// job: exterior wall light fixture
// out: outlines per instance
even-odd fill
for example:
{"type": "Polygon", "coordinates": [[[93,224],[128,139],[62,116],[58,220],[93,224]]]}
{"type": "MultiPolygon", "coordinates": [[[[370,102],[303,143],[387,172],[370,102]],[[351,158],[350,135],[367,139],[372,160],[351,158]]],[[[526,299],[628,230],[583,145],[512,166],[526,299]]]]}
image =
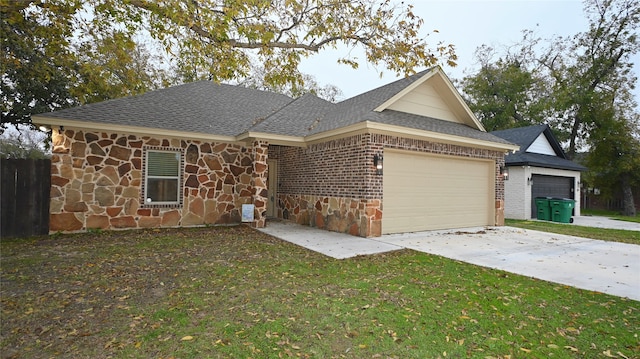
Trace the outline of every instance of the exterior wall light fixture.
{"type": "Polygon", "coordinates": [[[502,179],[507,180],[509,179],[509,175],[508,168],[506,166],[502,165],[500,167],[500,175],[504,178],[502,179]]]}
{"type": "Polygon", "coordinates": [[[378,175],[382,175],[383,173],[383,156],[381,155],[375,154],[373,158],[373,162],[376,169],[376,174],[378,175]]]}
{"type": "Polygon", "coordinates": [[[527,183],[530,187],[531,185],[532,187],[533,181],[532,177],[528,177],[527,179],[527,183]]]}

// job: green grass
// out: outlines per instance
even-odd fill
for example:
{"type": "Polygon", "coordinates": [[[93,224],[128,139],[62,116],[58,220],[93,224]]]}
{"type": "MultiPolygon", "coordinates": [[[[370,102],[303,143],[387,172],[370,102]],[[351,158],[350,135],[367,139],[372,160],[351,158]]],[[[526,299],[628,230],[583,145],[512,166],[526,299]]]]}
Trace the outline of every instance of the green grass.
{"type": "Polygon", "coordinates": [[[2,241],[0,267],[2,316],[0,337],[3,358],[108,358],[436,358],[557,358],[640,357],[640,302],[551,283],[408,250],[337,261],[246,228],[241,227],[112,232],[2,241]]]}
{"type": "Polygon", "coordinates": [[[585,215],[602,216],[618,220],[626,221],[631,222],[640,223],[640,215],[632,216],[624,216],[620,214],[621,213],[616,211],[600,210],[596,210],[582,209],[580,214],[585,215]]]}
{"type": "Polygon", "coordinates": [[[520,220],[510,219],[505,219],[505,225],[515,227],[574,236],[601,240],[635,244],[640,244],[640,231],[610,229],[570,225],[545,221],[520,220]]]}

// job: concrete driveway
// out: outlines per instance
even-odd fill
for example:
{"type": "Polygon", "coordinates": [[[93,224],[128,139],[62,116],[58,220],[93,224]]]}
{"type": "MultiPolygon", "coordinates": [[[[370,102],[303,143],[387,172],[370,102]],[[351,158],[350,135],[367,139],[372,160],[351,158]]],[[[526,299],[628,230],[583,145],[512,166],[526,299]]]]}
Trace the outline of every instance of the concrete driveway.
{"type": "MultiPolygon", "coordinates": [[[[367,239],[284,222],[270,221],[263,232],[335,258],[342,259],[360,255],[380,253],[406,248],[433,254],[478,265],[502,270],[583,289],[606,293],[640,301],[640,245],[636,245],[588,239],[509,227],[481,227],[440,231],[433,231],[387,235],[376,238],[367,239]]],[[[585,221],[599,222],[602,226],[609,224],[620,225],[620,220],[610,223],[601,217],[591,217],[585,221]]],[[[636,224],[625,229],[640,230],[640,224],[636,224]]],[[[573,225],[581,223],[577,219],[573,225]]]]}

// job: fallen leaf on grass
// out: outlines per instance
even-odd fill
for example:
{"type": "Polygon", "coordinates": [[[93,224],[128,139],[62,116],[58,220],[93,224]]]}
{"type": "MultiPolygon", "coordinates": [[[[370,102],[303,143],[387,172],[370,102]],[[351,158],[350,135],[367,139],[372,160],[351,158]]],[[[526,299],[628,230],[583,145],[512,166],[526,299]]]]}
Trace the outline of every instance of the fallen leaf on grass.
{"type": "Polygon", "coordinates": [[[194,339],[192,336],[185,336],[181,338],[181,341],[190,341],[194,339]]]}

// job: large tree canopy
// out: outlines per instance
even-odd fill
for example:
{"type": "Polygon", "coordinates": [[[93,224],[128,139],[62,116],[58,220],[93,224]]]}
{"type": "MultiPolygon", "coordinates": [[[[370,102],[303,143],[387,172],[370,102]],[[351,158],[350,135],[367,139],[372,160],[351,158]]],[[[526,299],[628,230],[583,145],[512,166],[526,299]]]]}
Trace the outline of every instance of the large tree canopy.
{"type": "Polygon", "coordinates": [[[3,34],[2,83],[3,97],[2,122],[29,122],[30,114],[102,99],[138,93],[167,83],[209,78],[216,81],[239,80],[251,74],[256,63],[264,69],[263,85],[275,88],[285,87],[298,94],[304,86],[305,76],[297,70],[301,60],[323,49],[346,45],[346,56],[336,61],[355,67],[363,60],[398,74],[409,75],[417,68],[431,66],[441,61],[454,65],[456,58],[452,45],[437,44],[431,48],[418,33],[424,21],[413,13],[410,5],[396,5],[389,1],[363,0],[252,0],[234,1],[196,0],[17,0],[0,2],[0,29],[3,34]],[[365,59],[352,58],[348,50],[355,47],[364,49],[365,59]],[[150,62],[150,52],[159,51],[168,63],[150,62]],[[168,67],[178,79],[167,75],[168,67]]]}
{"type": "Polygon", "coordinates": [[[549,123],[557,132],[559,139],[568,141],[567,153],[572,158],[580,147],[587,144],[592,130],[603,117],[594,115],[593,106],[613,106],[626,111],[638,111],[633,98],[624,95],[636,87],[637,79],[632,70],[631,57],[640,50],[640,40],[638,33],[640,26],[640,2],[633,0],[585,0],[584,6],[589,22],[589,29],[570,37],[545,40],[535,37],[533,30],[525,31],[521,42],[508,48],[502,53],[491,47],[483,46],[475,53],[481,68],[461,81],[463,89],[472,109],[487,127],[493,130],[522,126],[534,123],[549,123]]]}
{"type": "Polygon", "coordinates": [[[637,78],[632,71],[631,57],[640,51],[640,3],[636,0],[585,0],[584,5],[590,28],[572,37],[543,40],[532,36],[533,31],[525,31],[523,40],[518,45],[509,47],[504,53],[496,55],[494,48],[481,47],[477,53],[481,67],[478,72],[467,77],[462,81],[463,89],[473,110],[489,130],[503,129],[537,123],[548,123],[565,146],[568,158],[573,158],[578,151],[589,151],[586,165],[594,172],[590,176],[602,189],[621,189],[625,196],[625,213],[634,213],[631,187],[640,182],[640,163],[637,159],[640,138],[638,106],[631,93],[637,84],[637,78]]]}
{"type": "Polygon", "coordinates": [[[484,126],[487,131],[491,131],[526,126],[543,122],[547,114],[546,107],[545,84],[544,80],[528,67],[528,56],[521,52],[514,54],[506,54],[495,60],[495,48],[484,45],[477,49],[475,55],[480,65],[480,69],[473,75],[465,77],[461,82],[470,107],[484,126]]]}

